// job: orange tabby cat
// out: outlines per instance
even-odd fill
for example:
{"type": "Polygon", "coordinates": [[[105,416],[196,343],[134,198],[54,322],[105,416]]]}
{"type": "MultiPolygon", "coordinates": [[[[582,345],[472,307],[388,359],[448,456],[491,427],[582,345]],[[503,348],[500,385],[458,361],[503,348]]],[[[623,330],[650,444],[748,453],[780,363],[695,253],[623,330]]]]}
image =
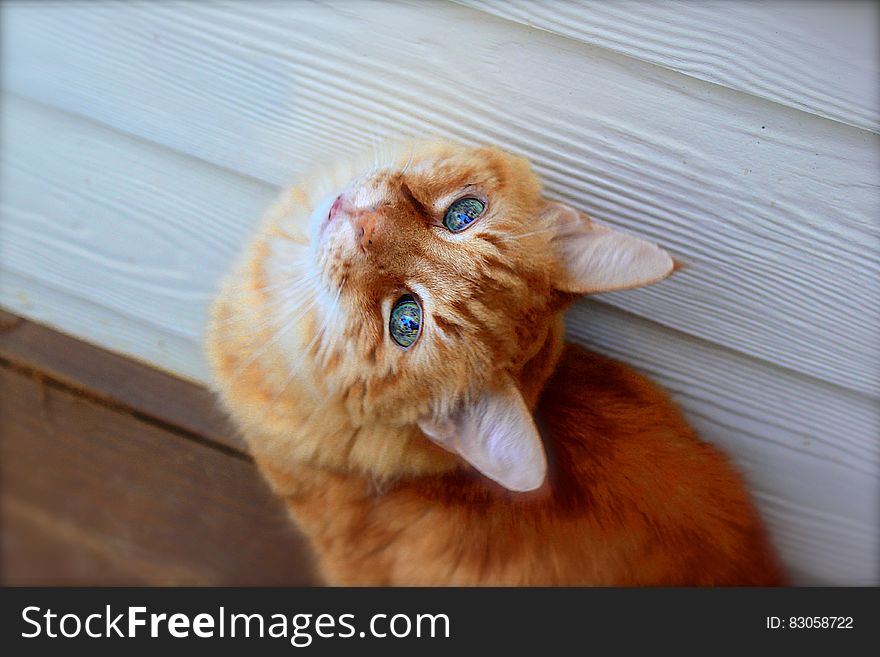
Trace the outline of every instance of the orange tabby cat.
{"type": "Polygon", "coordinates": [[[563,312],[580,294],[636,287],[662,280],[674,270],[674,260],[657,246],[598,224],[566,205],[545,201],[528,161],[493,149],[430,144],[411,147],[370,164],[335,170],[287,191],[270,213],[217,299],[208,335],[208,351],[222,400],[244,433],[258,465],[315,546],[324,579],[333,584],[398,585],[768,585],[782,583],[782,573],[740,478],[719,451],[698,439],[666,394],[629,367],[563,342],[563,312]]]}

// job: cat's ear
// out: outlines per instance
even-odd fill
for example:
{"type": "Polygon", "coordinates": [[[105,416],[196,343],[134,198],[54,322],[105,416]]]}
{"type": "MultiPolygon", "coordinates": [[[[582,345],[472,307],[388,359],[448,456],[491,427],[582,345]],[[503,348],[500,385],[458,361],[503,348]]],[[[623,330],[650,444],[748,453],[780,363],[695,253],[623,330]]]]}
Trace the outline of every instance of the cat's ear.
{"type": "Polygon", "coordinates": [[[542,210],[542,219],[554,229],[553,245],[557,252],[561,267],[555,283],[559,290],[581,294],[612,291],[644,286],[664,279],[676,269],[676,263],[668,253],[656,245],[632,235],[593,222],[584,214],[562,203],[547,202],[542,210]]]}
{"type": "Polygon", "coordinates": [[[529,491],[540,487],[545,479],[547,464],[541,439],[530,412],[517,387],[508,379],[502,386],[483,393],[444,421],[421,420],[418,425],[430,439],[463,458],[481,473],[512,491],[529,491]]]}

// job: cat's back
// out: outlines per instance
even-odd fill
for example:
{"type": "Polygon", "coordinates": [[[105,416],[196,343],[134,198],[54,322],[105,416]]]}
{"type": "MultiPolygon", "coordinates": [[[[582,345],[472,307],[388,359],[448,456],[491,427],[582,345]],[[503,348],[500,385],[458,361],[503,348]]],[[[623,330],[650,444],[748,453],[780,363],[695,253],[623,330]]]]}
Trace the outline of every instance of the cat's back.
{"type": "Polygon", "coordinates": [[[659,386],[629,366],[569,343],[542,395],[538,413],[552,461],[550,481],[556,510],[579,509],[586,526],[605,529],[605,539],[618,545],[612,554],[626,554],[629,547],[632,584],[779,584],[782,580],[781,571],[741,476],[718,449],[700,439],[671,398],[659,386]]]}

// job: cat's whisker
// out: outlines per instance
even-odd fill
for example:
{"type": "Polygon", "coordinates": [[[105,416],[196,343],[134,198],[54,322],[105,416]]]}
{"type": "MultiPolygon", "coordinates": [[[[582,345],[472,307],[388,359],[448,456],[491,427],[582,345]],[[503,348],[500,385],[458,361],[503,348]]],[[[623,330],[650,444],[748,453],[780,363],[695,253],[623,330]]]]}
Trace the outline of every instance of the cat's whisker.
{"type": "MultiPolygon", "coordinates": [[[[279,388],[269,403],[269,409],[273,412],[284,393],[300,372],[300,366],[319,340],[323,338],[330,327],[333,323],[331,320],[335,312],[342,291],[338,291],[332,302],[333,312],[325,314],[319,329],[304,349],[301,350],[299,355],[288,367],[289,372],[285,380],[279,388]]],[[[317,298],[312,301],[312,308],[317,302],[317,298]]]]}
{"type": "Polygon", "coordinates": [[[240,317],[231,316],[225,318],[212,320],[212,325],[216,328],[226,328],[238,325],[247,330],[248,333],[260,332],[267,328],[275,323],[274,318],[266,318],[259,322],[255,323],[249,321],[245,323],[240,317]]]}
{"type": "Polygon", "coordinates": [[[304,249],[309,249],[310,243],[307,237],[299,235],[293,235],[281,230],[280,230],[274,235],[304,249]]]}
{"type": "MultiPolygon", "coordinates": [[[[277,318],[270,316],[265,318],[259,322],[251,322],[253,321],[244,322],[240,319],[233,316],[213,320],[212,325],[218,328],[239,325],[249,333],[258,332],[277,324],[277,318]]],[[[281,298],[280,300],[286,302],[296,302],[298,298],[281,298]]]]}
{"type": "Polygon", "coordinates": [[[316,275],[309,275],[295,281],[280,281],[259,287],[255,287],[254,290],[266,292],[273,291],[297,291],[314,285],[320,278],[316,275]]]}
{"type": "Polygon", "coordinates": [[[233,372],[232,377],[237,378],[252,364],[280,341],[288,331],[295,327],[298,323],[313,307],[315,299],[303,306],[294,306],[293,310],[286,312],[283,316],[278,318],[279,322],[274,321],[276,318],[268,317],[269,326],[276,323],[281,323],[281,327],[273,333],[273,336],[269,339],[258,349],[250,353],[247,358],[243,360],[233,372]]]}
{"type": "Polygon", "coordinates": [[[414,158],[415,150],[415,143],[411,141],[410,144],[410,154],[408,159],[405,165],[402,169],[400,173],[401,176],[405,175],[412,163],[414,158]]]}
{"type": "MultiPolygon", "coordinates": [[[[325,320],[321,325],[319,333],[323,339],[331,325],[340,325],[340,322],[337,316],[339,312],[339,303],[342,291],[341,288],[337,288],[335,295],[331,298],[331,305],[330,309],[325,316],[325,320]]],[[[322,342],[323,350],[326,354],[326,351],[336,345],[329,342],[322,342]]],[[[319,354],[321,350],[319,347],[319,354]]]]}
{"type": "Polygon", "coordinates": [[[514,241],[523,239],[529,237],[545,234],[550,234],[556,232],[555,229],[549,228],[545,229],[542,229],[530,231],[522,233],[516,232],[505,234],[497,234],[494,236],[503,241],[514,241]]]}
{"type": "Polygon", "coordinates": [[[520,235],[536,233],[557,232],[557,227],[550,225],[543,225],[539,224],[538,226],[524,226],[519,230],[510,231],[508,234],[513,235],[520,235]]]}
{"type": "MultiPolygon", "coordinates": [[[[271,293],[277,293],[278,299],[286,304],[296,302],[300,296],[306,296],[302,292],[309,292],[317,287],[316,283],[320,280],[317,275],[311,275],[291,285],[283,282],[253,288],[247,291],[271,293]]],[[[272,324],[276,323],[276,319],[270,316],[263,321],[258,323],[249,322],[246,328],[250,331],[263,329],[272,324]]],[[[229,326],[241,322],[240,318],[231,316],[225,318],[213,320],[213,325],[217,327],[229,326]]]]}

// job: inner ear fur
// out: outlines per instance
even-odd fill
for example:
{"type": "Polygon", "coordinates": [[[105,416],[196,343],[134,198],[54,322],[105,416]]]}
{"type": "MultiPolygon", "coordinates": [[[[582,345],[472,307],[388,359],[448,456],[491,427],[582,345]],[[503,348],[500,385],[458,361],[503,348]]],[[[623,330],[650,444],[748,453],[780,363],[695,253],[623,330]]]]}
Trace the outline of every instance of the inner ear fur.
{"type": "Polygon", "coordinates": [[[546,475],[547,463],[542,441],[531,414],[513,380],[506,376],[498,386],[481,393],[443,420],[425,419],[419,421],[420,428],[434,442],[457,454],[484,475],[512,491],[522,492],[537,489],[543,484],[546,475]]]}

